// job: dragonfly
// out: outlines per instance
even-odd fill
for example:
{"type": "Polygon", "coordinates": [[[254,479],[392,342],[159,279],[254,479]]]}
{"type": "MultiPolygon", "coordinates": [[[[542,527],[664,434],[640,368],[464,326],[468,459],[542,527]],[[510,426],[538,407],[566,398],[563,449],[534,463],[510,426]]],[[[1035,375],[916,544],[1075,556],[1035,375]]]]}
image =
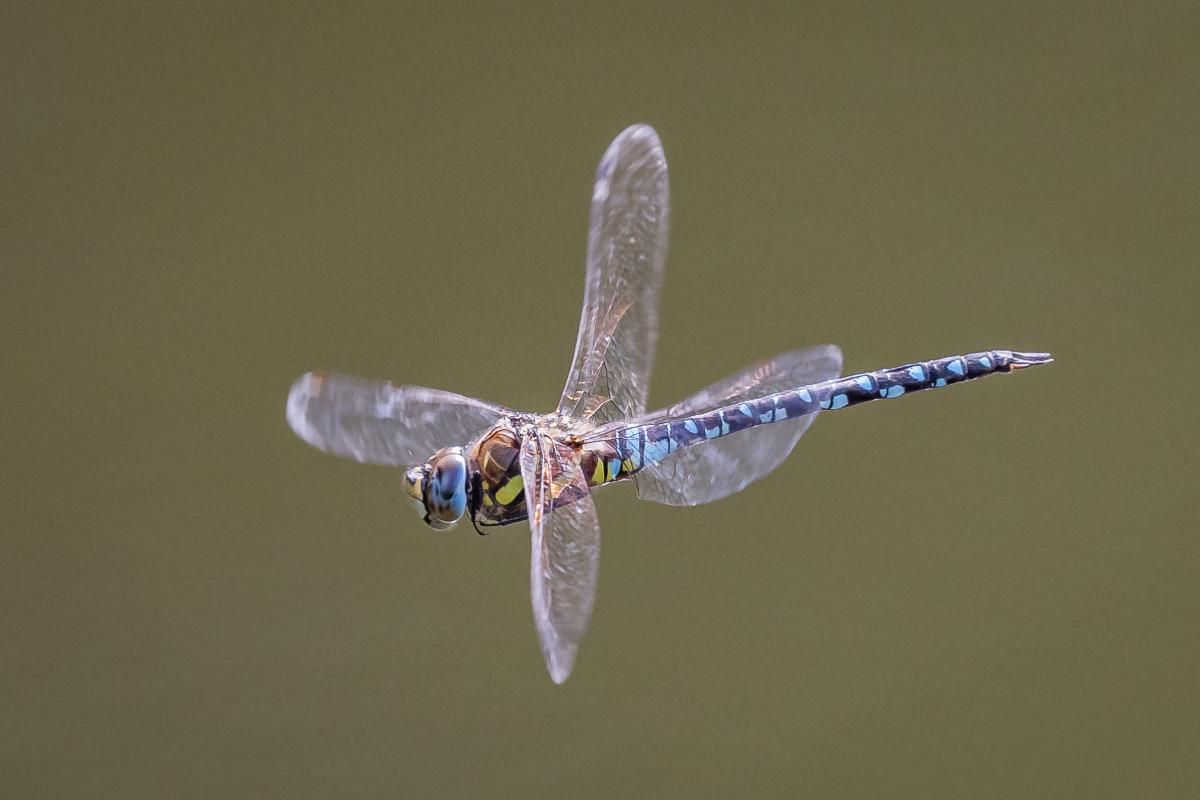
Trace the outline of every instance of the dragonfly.
{"type": "Polygon", "coordinates": [[[549,413],[529,413],[444,390],[374,381],[327,371],[305,373],[291,387],[286,406],[287,421],[299,438],[318,449],[359,462],[404,468],[402,485],[429,527],[442,530],[467,517],[479,533],[527,520],[531,538],[530,586],[535,626],[549,677],[561,685],[571,672],[595,605],[601,538],[593,490],[615,483],[633,482],[641,499],[677,506],[695,506],[730,496],[770,473],[787,457],[818,414],[1052,362],[1050,353],[992,350],[951,356],[842,377],[842,352],[834,345],[814,346],[759,361],[668,407],[647,411],[649,380],[655,352],[669,219],[668,166],[658,134],[645,124],[623,130],[605,151],[597,170],[591,202],[583,306],[572,363],[557,408],[549,413]]]}

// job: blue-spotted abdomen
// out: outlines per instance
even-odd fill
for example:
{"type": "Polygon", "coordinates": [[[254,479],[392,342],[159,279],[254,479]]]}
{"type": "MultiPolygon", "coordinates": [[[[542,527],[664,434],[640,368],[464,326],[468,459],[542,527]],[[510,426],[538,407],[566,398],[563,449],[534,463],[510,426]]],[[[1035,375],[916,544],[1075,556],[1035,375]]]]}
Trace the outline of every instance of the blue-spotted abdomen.
{"type": "Polygon", "coordinates": [[[660,462],[674,451],[730,435],[751,427],[793,420],[824,410],[837,410],[870,401],[897,398],[913,392],[942,387],[1000,372],[1007,372],[1053,361],[1049,354],[993,350],[908,364],[893,368],[857,374],[748,399],[703,413],[650,425],[633,426],[615,434],[612,441],[620,458],[620,470],[606,474],[607,481],[626,478],[646,467],[660,462]]]}

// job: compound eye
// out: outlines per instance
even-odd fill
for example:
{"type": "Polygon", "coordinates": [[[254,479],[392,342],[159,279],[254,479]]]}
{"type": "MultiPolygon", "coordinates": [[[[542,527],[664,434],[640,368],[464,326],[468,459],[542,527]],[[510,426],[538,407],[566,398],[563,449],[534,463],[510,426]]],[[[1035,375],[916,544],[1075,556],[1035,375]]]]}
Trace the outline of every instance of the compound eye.
{"type": "Polygon", "coordinates": [[[467,485],[467,461],[460,448],[453,448],[435,455],[428,463],[429,473],[425,484],[424,501],[429,523],[438,527],[443,527],[454,523],[464,515],[467,509],[468,496],[467,485]]]}

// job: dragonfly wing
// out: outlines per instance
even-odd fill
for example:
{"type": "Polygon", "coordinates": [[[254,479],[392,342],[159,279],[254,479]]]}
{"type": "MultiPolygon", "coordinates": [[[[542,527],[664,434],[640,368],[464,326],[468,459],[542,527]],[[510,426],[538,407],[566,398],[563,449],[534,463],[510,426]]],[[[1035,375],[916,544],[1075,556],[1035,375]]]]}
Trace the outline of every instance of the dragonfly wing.
{"type": "MultiPolygon", "coordinates": [[[[794,419],[753,427],[732,435],[698,443],[671,453],[658,463],[647,466],[633,476],[641,498],[670,505],[697,505],[713,501],[737,492],[774,470],[790,453],[815,418],[815,414],[794,419]]],[[[695,415],[776,392],[829,380],[841,374],[842,360],[840,349],[831,344],[791,352],[756,364],[707,387],[669,409],[646,416],[644,424],[695,415]]]]}
{"type": "Polygon", "coordinates": [[[753,482],[767,475],[786,459],[816,415],[808,416],[741,431],[735,436],[725,437],[728,441],[701,443],[673,453],[663,462],[643,469],[633,476],[640,498],[668,505],[693,506],[715,501],[740,491],[753,482]]]}
{"type": "Polygon", "coordinates": [[[293,384],[287,400],[287,420],[296,434],[310,445],[342,457],[365,463],[400,466],[422,462],[437,449],[451,444],[465,444],[498,419],[516,413],[504,407],[450,392],[413,386],[399,386],[331,372],[313,372],[304,375],[293,384]]]}
{"type": "Polygon", "coordinates": [[[571,672],[579,644],[589,623],[597,587],[600,541],[598,516],[585,478],[569,448],[535,432],[524,439],[520,457],[531,532],[531,596],[535,625],[548,672],[556,683],[562,684],[571,672]]]}
{"type": "Polygon", "coordinates": [[[842,368],[842,353],[836,345],[819,345],[782,354],[770,359],[765,359],[714,383],[662,412],[673,418],[701,414],[714,409],[764,395],[824,381],[840,376],[842,368]]]}
{"type": "Polygon", "coordinates": [[[600,423],[638,415],[645,411],[656,343],[659,298],[664,274],[669,213],[669,191],[666,160],[658,136],[650,126],[640,125],[628,128],[616,137],[600,161],[592,200],[583,307],[573,362],[558,408],[560,414],[575,417],[593,417],[600,423]]]}

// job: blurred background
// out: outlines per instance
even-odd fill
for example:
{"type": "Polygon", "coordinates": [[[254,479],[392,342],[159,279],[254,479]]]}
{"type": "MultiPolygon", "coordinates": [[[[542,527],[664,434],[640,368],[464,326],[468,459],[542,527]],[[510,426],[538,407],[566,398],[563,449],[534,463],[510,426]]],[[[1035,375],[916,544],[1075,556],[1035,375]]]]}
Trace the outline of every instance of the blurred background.
{"type": "Polygon", "coordinates": [[[10,797],[1195,797],[1200,783],[1200,549],[1197,545],[1196,300],[1200,13],[1192,3],[646,5],[276,4],[12,4],[0,34],[4,186],[0,270],[3,389],[0,579],[0,781],[10,797]],[[407,506],[396,471],[341,462],[304,446],[284,423],[284,399],[293,378],[315,367],[449,389],[536,411],[555,405],[576,337],[592,171],[609,140],[634,121],[657,127],[671,167],[674,215],[652,405],[669,403],[758,357],[828,340],[844,347],[848,372],[987,348],[1052,350],[1053,367],[821,417],[782,468],[732,499],[690,510],[639,503],[629,486],[598,495],[605,544],[599,602],[572,679],[559,688],[545,674],[529,614],[527,530],[430,532],[407,506]]]}

